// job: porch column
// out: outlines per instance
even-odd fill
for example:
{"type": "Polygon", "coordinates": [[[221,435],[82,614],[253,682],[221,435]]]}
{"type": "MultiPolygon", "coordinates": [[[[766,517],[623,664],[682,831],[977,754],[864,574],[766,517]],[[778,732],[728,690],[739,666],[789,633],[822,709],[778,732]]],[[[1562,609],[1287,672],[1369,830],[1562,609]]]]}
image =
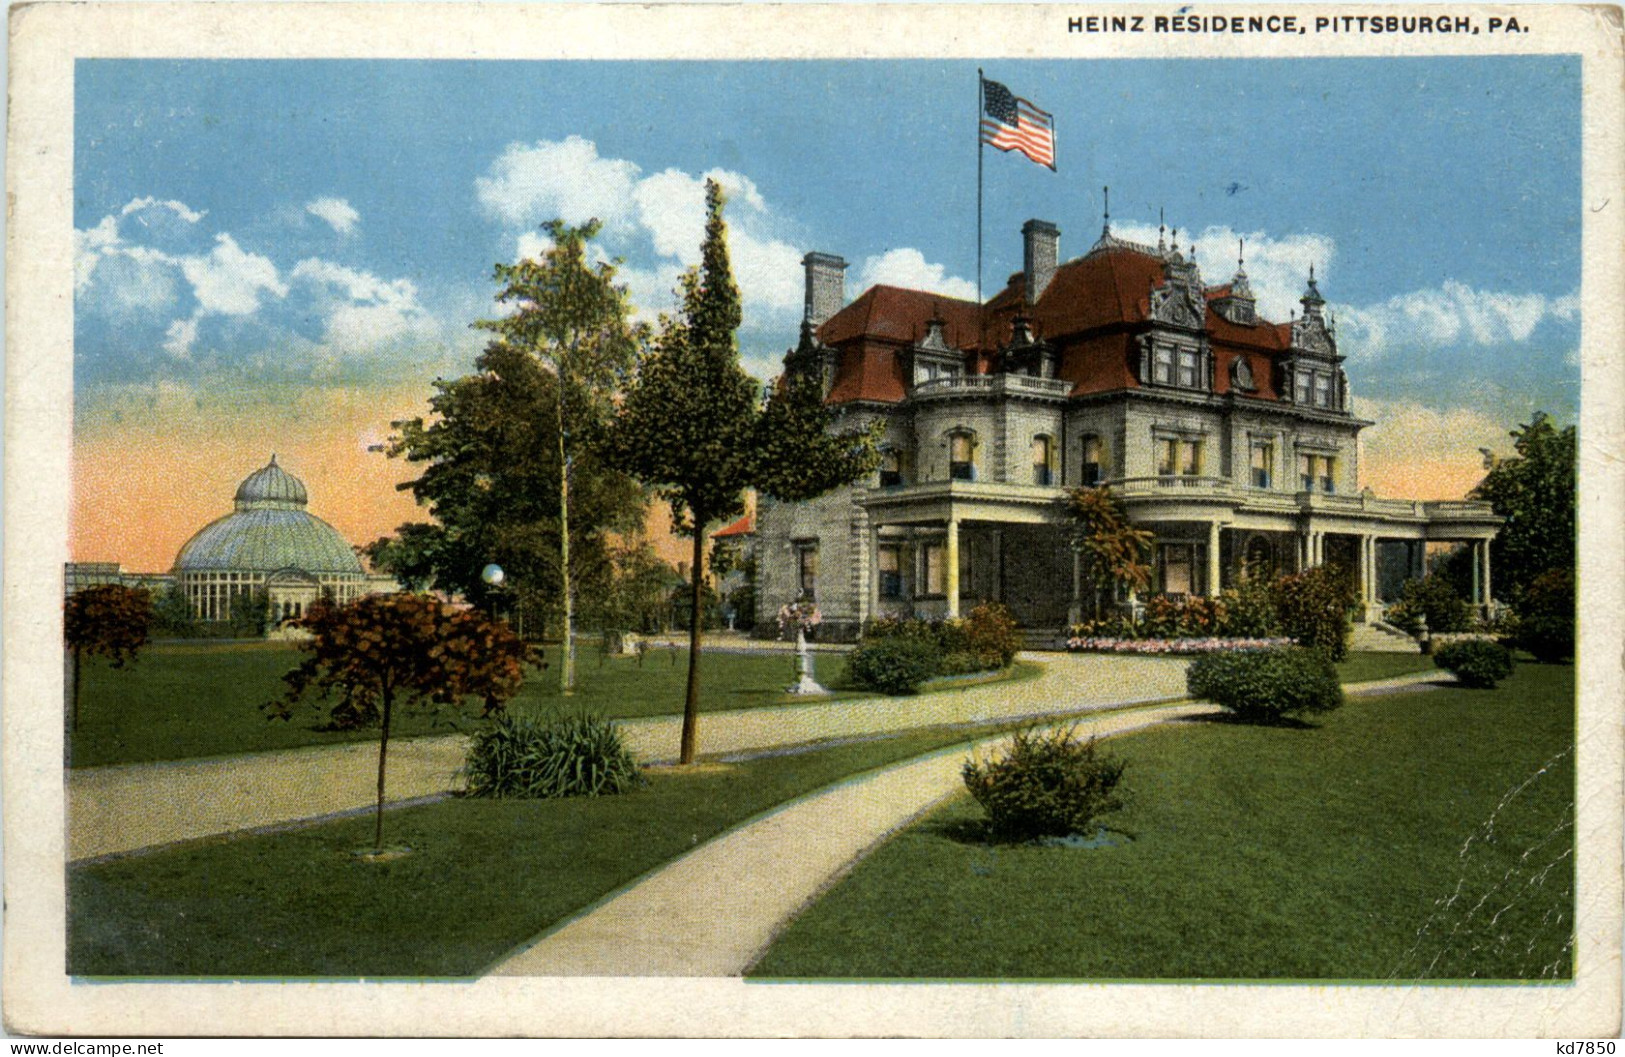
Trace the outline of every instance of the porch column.
{"type": "Polygon", "coordinates": [[[1081,596],[1082,580],[1082,563],[1081,550],[1075,546],[1072,549],[1072,594],[1068,617],[1069,625],[1077,625],[1083,621],[1083,601],[1081,596]]]}
{"type": "Polygon", "coordinates": [[[947,521],[944,553],[946,593],[946,614],[950,619],[959,617],[960,599],[959,537],[959,520],[951,515],[947,521]]]}
{"type": "Polygon", "coordinates": [[[1003,603],[1004,599],[1002,588],[1003,553],[1002,536],[1002,530],[998,528],[993,528],[990,533],[991,538],[990,579],[990,597],[983,601],[1003,603]]]}
{"type": "Polygon", "coordinates": [[[1476,542],[1471,545],[1471,553],[1472,573],[1471,578],[1472,604],[1476,606],[1483,604],[1482,585],[1481,542],[1476,542]]]}
{"type": "Polygon", "coordinates": [[[1493,599],[1491,573],[1491,541],[1486,539],[1481,542],[1482,550],[1483,600],[1486,607],[1493,606],[1493,599]]]}
{"type": "Polygon", "coordinates": [[[880,580],[881,574],[878,561],[880,526],[876,524],[871,526],[867,540],[868,551],[869,587],[867,593],[867,613],[860,613],[860,623],[864,620],[878,617],[880,613],[880,580]]]}
{"type": "Polygon", "coordinates": [[[1220,523],[1216,520],[1210,522],[1208,528],[1207,561],[1207,577],[1205,587],[1205,596],[1212,598],[1218,596],[1221,571],[1220,540],[1220,523]]]}

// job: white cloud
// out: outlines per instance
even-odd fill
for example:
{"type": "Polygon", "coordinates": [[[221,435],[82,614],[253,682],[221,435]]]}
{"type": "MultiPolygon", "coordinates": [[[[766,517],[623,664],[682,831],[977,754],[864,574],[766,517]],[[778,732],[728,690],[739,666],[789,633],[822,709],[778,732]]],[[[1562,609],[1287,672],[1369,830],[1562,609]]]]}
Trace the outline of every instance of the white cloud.
{"type": "Polygon", "coordinates": [[[477,198],[487,213],[514,227],[531,227],[557,217],[576,225],[596,217],[611,229],[625,226],[639,167],[630,161],[600,158],[595,143],[573,135],[562,141],[539,141],[530,145],[512,143],[475,182],[477,198]]]}
{"type": "Polygon", "coordinates": [[[180,359],[187,358],[198,334],[198,322],[195,317],[191,319],[174,321],[168,328],[162,347],[173,356],[180,359]]]}
{"type": "Polygon", "coordinates": [[[121,208],[120,217],[127,216],[155,208],[168,210],[177,217],[190,224],[195,224],[206,215],[206,211],[195,211],[182,202],[175,200],[159,200],[152,196],[147,196],[131,200],[121,208]]]}
{"type": "Polygon", "coordinates": [[[274,264],[266,257],[243,250],[229,234],[221,232],[215,236],[216,246],[206,256],[189,256],[181,259],[182,270],[191,283],[198,302],[197,314],[250,315],[259,309],[262,292],[280,299],[287,296],[288,288],[281,280],[274,264]]]}
{"type": "Polygon", "coordinates": [[[306,204],[305,211],[328,223],[339,235],[350,235],[360,219],[360,214],[346,199],[334,197],[320,197],[306,204]]]}
{"type": "Polygon", "coordinates": [[[308,258],[299,262],[290,273],[292,280],[314,286],[316,298],[326,314],[323,341],[344,351],[359,351],[402,339],[426,339],[435,336],[439,329],[436,320],[420,303],[415,285],[406,279],[385,280],[366,272],[316,258],[308,258]]]}
{"type": "Polygon", "coordinates": [[[554,243],[546,234],[536,231],[527,231],[518,235],[516,242],[515,260],[538,260],[554,247],[554,243]]]}
{"type": "Polygon", "coordinates": [[[971,281],[947,275],[945,265],[927,262],[920,250],[909,247],[899,247],[865,259],[859,272],[857,285],[860,290],[879,284],[889,285],[941,294],[950,297],[972,300],[976,298],[975,284],[971,281]]]}
{"type": "Polygon", "coordinates": [[[1451,279],[1438,288],[1405,293],[1371,306],[1336,306],[1340,341],[1350,352],[1377,359],[1398,347],[1410,345],[1434,346],[1455,344],[1484,345],[1527,341],[1546,318],[1571,323],[1578,315],[1578,294],[1552,298],[1539,294],[1519,294],[1481,291],[1451,279]]]}
{"type": "Polygon", "coordinates": [[[96,267],[104,253],[116,246],[119,240],[116,217],[108,216],[91,229],[75,229],[73,237],[75,274],[75,290],[76,294],[84,291],[89,285],[96,267]]]}

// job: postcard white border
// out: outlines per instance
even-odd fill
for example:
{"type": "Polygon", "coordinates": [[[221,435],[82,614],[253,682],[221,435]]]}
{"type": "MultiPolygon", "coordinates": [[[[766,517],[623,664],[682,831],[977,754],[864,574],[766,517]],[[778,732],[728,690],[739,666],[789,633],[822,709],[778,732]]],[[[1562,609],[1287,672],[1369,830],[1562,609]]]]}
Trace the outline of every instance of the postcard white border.
{"type": "MultiPolygon", "coordinates": [[[[1625,518],[1621,279],[1625,218],[1620,8],[1445,6],[1439,13],[1516,16],[1532,28],[1521,36],[1102,36],[1065,33],[1066,18],[1120,8],[1067,6],[736,6],[39,4],[11,11],[6,334],[4,640],[5,1017],[12,1032],[84,1035],[204,1034],[578,1036],[1599,1036],[1620,1031],[1622,610],[1622,528],[1625,518]],[[73,60],[85,57],[401,57],[454,59],[765,58],[1084,58],[1477,55],[1571,53],[1582,56],[1584,149],[1583,199],[1581,661],[1584,674],[1579,732],[1578,842],[1582,852],[1576,982],[1571,986],[1457,987],[1019,984],[748,984],[738,980],[488,979],[470,983],[316,984],[73,983],[64,973],[61,578],[67,554],[71,403],[73,60]]],[[[1347,6],[1338,13],[1369,14],[1395,9],[1347,6]]],[[[1327,9],[1305,4],[1304,18],[1327,9]]]]}

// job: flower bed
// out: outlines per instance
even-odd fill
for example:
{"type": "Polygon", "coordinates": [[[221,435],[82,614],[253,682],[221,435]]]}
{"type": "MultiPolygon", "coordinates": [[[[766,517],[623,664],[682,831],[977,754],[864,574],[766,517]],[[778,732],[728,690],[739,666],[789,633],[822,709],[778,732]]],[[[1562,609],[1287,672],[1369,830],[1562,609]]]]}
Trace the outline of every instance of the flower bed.
{"type": "Polygon", "coordinates": [[[1262,650],[1291,645],[1291,639],[1281,637],[1259,638],[1219,637],[1152,639],[1133,639],[1113,637],[1075,636],[1067,639],[1067,650],[1077,652],[1096,652],[1126,654],[1172,655],[1189,655],[1224,652],[1244,652],[1262,650]]]}

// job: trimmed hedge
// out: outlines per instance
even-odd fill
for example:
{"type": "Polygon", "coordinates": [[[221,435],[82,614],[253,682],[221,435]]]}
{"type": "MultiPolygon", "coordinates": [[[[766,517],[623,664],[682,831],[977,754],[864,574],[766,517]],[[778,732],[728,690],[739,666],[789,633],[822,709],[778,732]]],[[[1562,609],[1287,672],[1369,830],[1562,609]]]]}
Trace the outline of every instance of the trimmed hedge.
{"type": "Polygon", "coordinates": [[[1511,652],[1498,643],[1485,640],[1463,640],[1442,645],[1433,653],[1436,666],[1452,672],[1463,686],[1478,689],[1493,689],[1499,681],[1511,675],[1514,666],[1511,652]]]}
{"type": "Polygon", "coordinates": [[[847,678],[856,686],[890,695],[904,695],[917,693],[921,685],[941,672],[942,656],[936,644],[926,638],[896,637],[866,640],[848,654],[846,665],[847,678]]]}
{"type": "Polygon", "coordinates": [[[1208,700],[1241,716],[1268,723],[1296,713],[1329,711],[1343,705],[1343,693],[1330,658],[1323,651],[1298,648],[1282,648],[1251,652],[1206,654],[1193,661],[1187,672],[1187,687],[1192,696],[1208,700]]]}
{"type": "Polygon", "coordinates": [[[595,714],[537,720],[527,716],[503,716],[473,737],[464,768],[468,784],[468,795],[477,797],[531,799],[610,795],[628,792],[643,782],[638,765],[622,741],[617,725],[595,714]]]}
{"type": "Polygon", "coordinates": [[[988,814],[986,834],[993,842],[1012,843],[1087,833],[1092,822],[1101,815],[1120,809],[1124,801],[1116,794],[1126,763],[1098,751],[1095,738],[1080,743],[1073,727],[1042,731],[1034,729],[1017,731],[1006,754],[985,763],[969,759],[961,770],[966,788],[988,814]]]}

